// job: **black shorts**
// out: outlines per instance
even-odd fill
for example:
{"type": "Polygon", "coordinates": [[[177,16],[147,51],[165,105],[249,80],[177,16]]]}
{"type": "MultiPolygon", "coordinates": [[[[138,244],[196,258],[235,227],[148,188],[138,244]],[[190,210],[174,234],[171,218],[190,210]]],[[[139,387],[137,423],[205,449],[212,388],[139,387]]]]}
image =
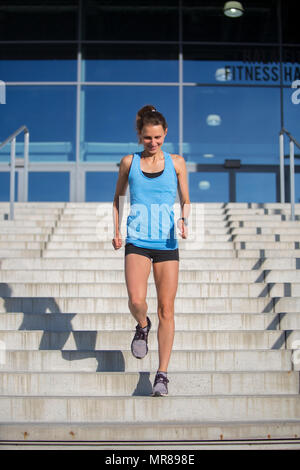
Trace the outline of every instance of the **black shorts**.
{"type": "Polygon", "coordinates": [[[134,253],[142,255],[148,257],[150,260],[152,257],[153,263],[171,260],[175,260],[179,261],[179,253],[178,248],[169,250],[151,249],[146,248],[138,247],[128,242],[125,246],[125,256],[130,253],[134,253]]]}

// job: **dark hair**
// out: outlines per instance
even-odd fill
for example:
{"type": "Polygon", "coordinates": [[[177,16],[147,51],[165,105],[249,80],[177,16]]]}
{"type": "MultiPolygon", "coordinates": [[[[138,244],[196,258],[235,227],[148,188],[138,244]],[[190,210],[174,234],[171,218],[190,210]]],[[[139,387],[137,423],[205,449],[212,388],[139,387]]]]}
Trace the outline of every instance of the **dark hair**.
{"type": "Polygon", "coordinates": [[[161,125],[165,131],[168,127],[167,122],[164,116],[159,112],[156,109],[153,105],[144,105],[138,112],[136,118],[136,129],[139,135],[145,125],[161,125]]]}

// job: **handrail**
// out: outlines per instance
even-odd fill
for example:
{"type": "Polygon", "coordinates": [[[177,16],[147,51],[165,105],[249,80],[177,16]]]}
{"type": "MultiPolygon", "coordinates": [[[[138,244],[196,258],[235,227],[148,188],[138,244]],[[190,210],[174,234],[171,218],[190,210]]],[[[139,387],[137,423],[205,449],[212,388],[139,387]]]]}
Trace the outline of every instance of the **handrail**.
{"type": "Polygon", "coordinates": [[[29,133],[29,132],[28,128],[24,125],[23,125],[12,134],[0,144],[0,149],[10,142],[11,142],[11,140],[18,136],[24,129],[24,133],[29,133]]]}
{"type": "Polygon", "coordinates": [[[300,143],[292,136],[290,132],[289,132],[284,128],[282,128],[280,132],[280,134],[284,134],[285,133],[290,139],[291,140],[293,141],[296,146],[300,149],[300,143]]]}
{"type": "Polygon", "coordinates": [[[284,170],[284,133],[288,136],[290,144],[290,151],[289,155],[290,161],[290,191],[291,213],[291,220],[295,220],[295,174],[294,159],[295,155],[294,148],[295,144],[300,150],[300,144],[286,129],[282,127],[279,134],[280,159],[280,184],[281,202],[284,203],[285,201],[285,193],[284,170]]]}
{"type": "Polygon", "coordinates": [[[14,210],[15,188],[15,181],[16,153],[16,138],[20,133],[24,132],[24,172],[23,195],[23,200],[27,202],[28,188],[28,182],[29,146],[29,130],[24,124],[0,144],[0,149],[6,145],[10,143],[11,144],[10,163],[10,206],[9,219],[12,220],[14,219],[14,210]]]}

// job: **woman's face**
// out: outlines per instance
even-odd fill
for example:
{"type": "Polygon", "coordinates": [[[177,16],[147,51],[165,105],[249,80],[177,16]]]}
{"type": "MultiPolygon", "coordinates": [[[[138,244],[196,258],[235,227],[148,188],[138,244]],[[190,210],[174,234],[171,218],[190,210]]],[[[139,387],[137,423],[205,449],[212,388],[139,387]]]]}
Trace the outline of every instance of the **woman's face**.
{"type": "Polygon", "coordinates": [[[164,142],[167,132],[167,128],[165,131],[161,125],[145,125],[142,130],[140,134],[140,143],[144,145],[144,149],[149,153],[155,153],[159,151],[164,142]]]}

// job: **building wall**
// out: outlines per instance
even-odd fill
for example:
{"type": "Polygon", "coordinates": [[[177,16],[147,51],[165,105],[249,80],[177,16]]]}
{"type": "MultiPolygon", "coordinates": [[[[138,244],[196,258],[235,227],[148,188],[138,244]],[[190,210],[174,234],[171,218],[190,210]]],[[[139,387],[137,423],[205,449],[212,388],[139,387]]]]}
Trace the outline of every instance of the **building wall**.
{"type": "MultiPolygon", "coordinates": [[[[0,142],[25,123],[30,133],[30,162],[28,200],[91,201],[110,201],[113,197],[119,162],[123,155],[139,150],[134,125],[136,111],[145,104],[152,103],[166,116],[169,128],[164,150],[183,155],[188,165],[190,190],[192,201],[212,202],[216,201],[279,202],[279,131],[283,125],[300,141],[300,94],[292,86],[300,77],[300,35],[297,23],[300,11],[299,2],[270,0],[241,2],[246,12],[240,18],[228,18],[223,14],[224,1],[162,0],[156,3],[147,1],[124,1],[66,0],[62,1],[0,2],[0,77],[5,87],[5,102],[0,105],[0,142]],[[236,160],[231,168],[226,167],[226,160],[236,160]]],[[[9,169],[10,147],[0,150],[0,200],[9,200],[9,169]]],[[[296,202],[300,201],[300,175],[296,157],[296,202]]],[[[17,155],[22,156],[23,144],[20,136],[17,141],[17,155]]],[[[23,170],[18,170],[21,182],[23,170]]],[[[285,150],[288,155],[288,141],[285,150]]]]}

